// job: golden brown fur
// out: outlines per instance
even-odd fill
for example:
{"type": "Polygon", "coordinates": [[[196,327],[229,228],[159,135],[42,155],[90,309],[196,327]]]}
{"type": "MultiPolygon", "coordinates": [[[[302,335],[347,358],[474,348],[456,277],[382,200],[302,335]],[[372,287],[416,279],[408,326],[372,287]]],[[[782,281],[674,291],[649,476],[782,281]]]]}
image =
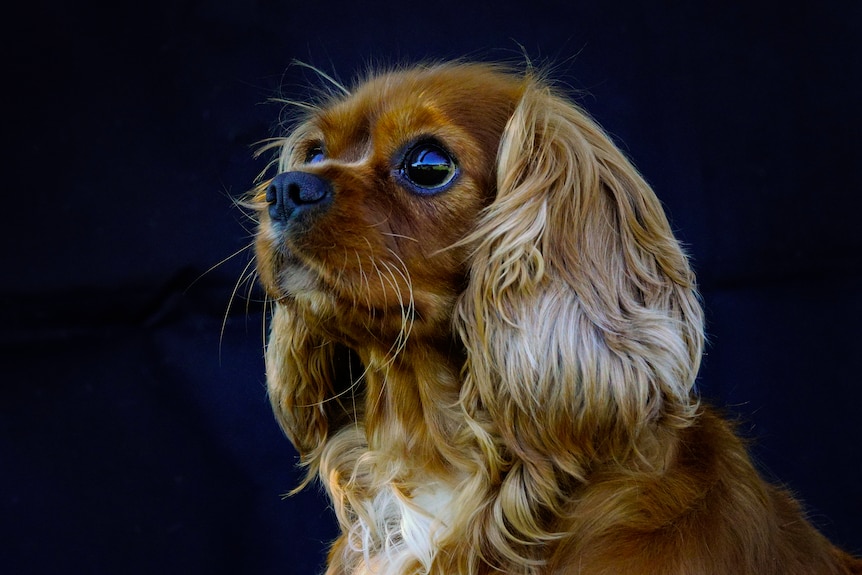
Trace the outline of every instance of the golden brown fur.
{"type": "Polygon", "coordinates": [[[308,481],[318,476],[331,496],[343,533],[330,552],[327,573],[544,574],[862,574],[862,564],[828,544],[807,522],[794,499],[761,479],[729,425],[692,395],[703,346],[703,320],[693,274],[654,193],[599,127],[534,73],[518,74],[491,65],[458,63],[411,68],[382,74],[313,105],[279,146],[278,172],[315,174],[313,191],[291,183],[285,212],[278,212],[275,182],[263,181],[252,198],[261,219],[256,248],[258,273],[274,306],[266,356],[269,392],[277,417],[308,468],[308,481]],[[458,168],[453,181],[429,193],[406,182],[408,147],[431,141],[450,154],[458,168]]]}

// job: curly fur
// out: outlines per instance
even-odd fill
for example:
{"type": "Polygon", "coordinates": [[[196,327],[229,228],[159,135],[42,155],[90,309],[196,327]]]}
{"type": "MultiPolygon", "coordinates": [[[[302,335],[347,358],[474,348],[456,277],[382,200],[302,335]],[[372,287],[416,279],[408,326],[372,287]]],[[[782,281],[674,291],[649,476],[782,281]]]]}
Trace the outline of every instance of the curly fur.
{"type": "Polygon", "coordinates": [[[327,574],[647,574],[862,574],[862,563],[833,547],[806,522],[797,503],[784,491],[762,481],[728,423],[700,403],[692,390],[704,344],[703,317],[692,271],[653,191],[597,124],[534,72],[518,73],[488,64],[446,63],[373,74],[351,91],[341,87],[307,108],[289,136],[278,142],[278,171],[314,174],[331,185],[331,203],[312,211],[302,225],[271,221],[265,180],[250,198],[260,218],[256,247],[258,274],[274,306],[266,355],[268,388],[274,411],[308,471],[307,482],[318,476],[330,495],[343,532],[329,554],[327,574]],[[440,194],[413,194],[397,177],[399,150],[418,138],[432,138],[453,153],[460,171],[451,187],[440,194]],[[326,147],[323,162],[305,163],[312,146],[326,147]]]}

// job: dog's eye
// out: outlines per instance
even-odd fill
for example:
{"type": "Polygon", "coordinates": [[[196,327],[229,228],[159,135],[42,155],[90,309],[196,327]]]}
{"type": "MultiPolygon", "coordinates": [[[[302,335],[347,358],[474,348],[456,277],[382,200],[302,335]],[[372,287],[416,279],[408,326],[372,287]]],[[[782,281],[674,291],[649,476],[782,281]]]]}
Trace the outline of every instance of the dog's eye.
{"type": "Polygon", "coordinates": [[[457,166],[450,154],[441,147],[433,143],[424,142],[417,145],[407,151],[400,172],[404,179],[419,193],[427,194],[440,192],[452,181],[457,172],[457,166]]]}
{"type": "Polygon", "coordinates": [[[322,145],[315,145],[308,149],[305,156],[305,164],[312,164],[320,162],[325,159],[325,154],[322,145]]]}

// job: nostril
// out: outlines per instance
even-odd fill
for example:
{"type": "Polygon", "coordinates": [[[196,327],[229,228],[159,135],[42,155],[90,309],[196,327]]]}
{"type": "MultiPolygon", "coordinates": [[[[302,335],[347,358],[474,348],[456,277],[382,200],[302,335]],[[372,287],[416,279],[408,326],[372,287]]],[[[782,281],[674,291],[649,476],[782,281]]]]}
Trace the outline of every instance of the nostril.
{"type": "Polygon", "coordinates": [[[273,181],[268,187],[266,191],[265,200],[268,204],[272,204],[276,202],[277,189],[273,181]]]}
{"type": "Polygon", "coordinates": [[[312,204],[318,202],[326,196],[326,191],[323,186],[306,185],[305,187],[293,182],[288,185],[288,194],[291,201],[298,206],[306,204],[312,204]]]}
{"type": "Polygon", "coordinates": [[[321,205],[331,198],[332,189],[329,181],[319,176],[304,172],[286,172],[276,176],[271,183],[266,192],[266,200],[269,205],[269,214],[272,219],[278,221],[287,221],[310,209],[321,205]]]}
{"type": "Polygon", "coordinates": [[[300,205],[307,202],[302,201],[302,193],[301,189],[298,185],[294,183],[290,183],[287,187],[287,194],[291,202],[295,205],[300,205]]]}

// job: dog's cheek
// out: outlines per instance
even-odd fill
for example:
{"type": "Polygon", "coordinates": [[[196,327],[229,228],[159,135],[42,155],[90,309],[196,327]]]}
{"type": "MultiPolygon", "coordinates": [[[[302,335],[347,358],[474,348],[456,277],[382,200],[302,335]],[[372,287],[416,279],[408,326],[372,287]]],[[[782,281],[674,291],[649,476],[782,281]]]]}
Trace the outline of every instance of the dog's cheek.
{"type": "Polygon", "coordinates": [[[277,252],[269,229],[265,224],[262,224],[255,239],[254,247],[256,268],[260,282],[267,293],[271,296],[277,297],[280,290],[277,284],[277,252]]]}
{"type": "Polygon", "coordinates": [[[460,243],[475,227],[476,218],[484,205],[480,191],[468,180],[460,186],[434,197],[406,197],[400,207],[401,211],[398,218],[392,218],[392,245],[409,271],[417,311],[425,318],[449,318],[455,300],[465,287],[468,271],[470,247],[460,243]]]}
{"type": "MultiPolygon", "coordinates": [[[[406,232],[422,240],[416,244],[421,257],[430,258],[450,252],[461,252],[462,242],[475,228],[479,213],[487,204],[484,192],[471,180],[467,180],[457,187],[435,198],[416,198],[412,203],[411,231],[406,232]]],[[[448,258],[440,258],[445,271],[454,271],[448,258]]]]}

